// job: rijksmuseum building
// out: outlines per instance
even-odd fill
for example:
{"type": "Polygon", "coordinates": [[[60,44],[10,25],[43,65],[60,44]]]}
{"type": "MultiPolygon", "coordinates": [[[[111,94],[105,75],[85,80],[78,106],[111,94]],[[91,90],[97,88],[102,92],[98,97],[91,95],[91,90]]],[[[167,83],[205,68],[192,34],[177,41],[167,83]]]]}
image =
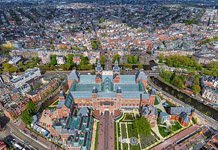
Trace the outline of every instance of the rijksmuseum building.
{"type": "Polygon", "coordinates": [[[103,114],[108,111],[112,114],[116,114],[116,111],[119,111],[123,109],[136,109],[142,106],[149,105],[153,105],[155,100],[155,93],[152,89],[151,93],[149,93],[145,90],[147,86],[147,76],[143,70],[138,71],[135,75],[120,75],[121,68],[118,66],[118,62],[116,61],[112,70],[103,70],[99,61],[95,69],[95,75],[81,75],[75,70],[72,71],[68,77],[69,93],[64,104],[68,107],[72,106],[73,103],[77,105],[79,108],[84,107],[89,107],[93,109],[94,113],[103,114]]]}

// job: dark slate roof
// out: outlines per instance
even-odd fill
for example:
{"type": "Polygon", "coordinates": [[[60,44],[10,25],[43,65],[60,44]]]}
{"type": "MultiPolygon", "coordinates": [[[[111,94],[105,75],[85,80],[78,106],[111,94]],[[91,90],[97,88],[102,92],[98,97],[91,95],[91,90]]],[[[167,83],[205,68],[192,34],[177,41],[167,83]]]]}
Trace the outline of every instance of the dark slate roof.
{"type": "Polygon", "coordinates": [[[98,60],[97,67],[94,69],[97,71],[102,71],[103,69],[100,63],[100,60],[98,60]]]}
{"type": "Polygon", "coordinates": [[[119,72],[121,70],[118,64],[118,61],[116,59],[113,69],[114,72],[119,72]]]}
{"type": "Polygon", "coordinates": [[[190,119],[187,113],[185,112],[181,112],[179,116],[184,122],[189,123],[190,121],[190,119]]]}
{"type": "Polygon", "coordinates": [[[147,76],[143,70],[141,70],[137,72],[135,78],[135,80],[147,80],[147,76]]]}
{"type": "Polygon", "coordinates": [[[75,70],[72,70],[70,74],[69,76],[68,74],[68,80],[76,80],[78,82],[80,78],[80,77],[79,73],[75,70]]]}
{"type": "Polygon", "coordinates": [[[173,115],[178,115],[182,112],[184,112],[188,114],[191,114],[192,110],[193,111],[195,110],[191,107],[171,107],[170,110],[170,114],[173,115]]]}

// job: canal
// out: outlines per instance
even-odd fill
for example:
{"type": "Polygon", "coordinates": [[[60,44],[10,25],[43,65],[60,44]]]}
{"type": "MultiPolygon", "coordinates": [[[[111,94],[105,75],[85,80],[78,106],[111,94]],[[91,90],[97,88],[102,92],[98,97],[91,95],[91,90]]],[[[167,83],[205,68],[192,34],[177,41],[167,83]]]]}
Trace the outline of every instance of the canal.
{"type": "Polygon", "coordinates": [[[179,99],[185,103],[188,104],[197,110],[207,115],[208,116],[209,116],[217,121],[218,121],[218,111],[210,107],[203,104],[194,98],[193,98],[189,96],[184,93],[183,93],[161,81],[157,78],[153,77],[151,77],[151,79],[153,82],[155,84],[161,88],[162,88],[162,90],[172,95],[178,99],[179,99]]]}

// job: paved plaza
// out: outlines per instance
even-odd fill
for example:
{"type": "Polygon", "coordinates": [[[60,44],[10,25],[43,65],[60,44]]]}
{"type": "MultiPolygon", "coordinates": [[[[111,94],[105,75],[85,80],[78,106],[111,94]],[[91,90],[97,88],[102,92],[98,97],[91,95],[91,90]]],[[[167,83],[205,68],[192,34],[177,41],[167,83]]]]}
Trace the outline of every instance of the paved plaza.
{"type": "Polygon", "coordinates": [[[110,115],[109,112],[105,112],[105,114],[101,116],[99,121],[100,125],[99,123],[98,139],[98,148],[96,149],[101,150],[109,150],[114,149],[114,122],[113,124],[114,119],[113,116],[110,115]]]}

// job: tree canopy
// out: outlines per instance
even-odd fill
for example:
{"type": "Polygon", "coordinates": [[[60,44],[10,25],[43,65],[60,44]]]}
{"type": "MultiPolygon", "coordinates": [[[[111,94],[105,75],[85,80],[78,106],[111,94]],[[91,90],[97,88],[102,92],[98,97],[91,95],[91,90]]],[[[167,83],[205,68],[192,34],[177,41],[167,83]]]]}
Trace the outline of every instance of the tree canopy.
{"type": "Polygon", "coordinates": [[[100,62],[101,64],[105,64],[107,59],[105,58],[107,57],[103,56],[100,58],[100,62]]]}
{"type": "Polygon", "coordinates": [[[131,64],[137,64],[139,60],[139,57],[138,56],[130,55],[129,55],[127,59],[127,62],[131,64]]]}
{"type": "Polygon", "coordinates": [[[119,63],[120,61],[120,55],[119,54],[115,54],[113,57],[112,62],[114,63],[117,59],[119,63]]]}
{"type": "Polygon", "coordinates": [[[57,58],[56,60],[57,56],[55,55],[51,55],[50,58],[50,65],[54,66],[57,65],[57,58]]]}
{"type": "Polygon", "coordinates": [[[31,101],[27,103],[27,105],[26,109],[22,112],[20,118],[21,116],[22,121],[27,125],[30,125],[31,124],[33,120],[32,116],[35,115],[37,110],[36,111],[36,107],[35,103],[34,103],[31,101]]]}
{"type": "Polygon", "coordinates": [[[151,134],[151,127],[149,122],[146,118],[142,117],[135,119],[133,123],[133,124],[136,128],[140,136],[146,136],[151,134]]]}
{"type": "Polygon", "coordinates": [[[18,68],[8,63],[4,63],[3,66],[3,71],[6,72],[13,73],[18,71],[18,68]]]}
{"type": "Polygon", "coordinates": [[[91,41],[91,45],[93,50],[96,50],[100,48],[101,44],[99,39],[96,40],[92,39],[91,41]]]}
{"type": "Polygon", "coordinates": [[[160,74],[161,77],[167,82],[171,84],[172,84],[178,88],[183,89],[185,88],[184,79],[184,77],[180,75],[178,75],[174,72],[175,73],[170,72],[172,71],[162,70],[160,74]]]}
{"type": "Polygon", "coordinates": [[[171,67],[182,68],[194,68],[198,70],[201,70],[202,68],[202,67],[195,59],[195,58],[187,56],[176,55],[173,55],[169,56],[165,58],[166,60],[166,64],[171,67]]]}

